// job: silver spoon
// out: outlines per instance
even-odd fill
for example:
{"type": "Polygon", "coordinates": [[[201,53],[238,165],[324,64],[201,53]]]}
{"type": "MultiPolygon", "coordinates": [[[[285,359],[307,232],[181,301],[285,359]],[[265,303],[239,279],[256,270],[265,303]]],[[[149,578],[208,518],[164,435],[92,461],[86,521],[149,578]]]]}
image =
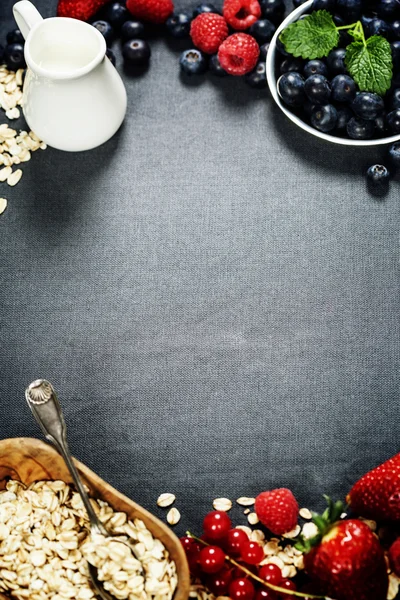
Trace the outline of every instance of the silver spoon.
{"type": "MultiPolygon", "coordinates": [[[[47,440],[54,445],[63,458],[70,473],[76,488],[82,500],[88,515],[91,535],[102,535],[113,539],[128,546],[132,551],[132,546],[126,541],[118,539],[107,531],[103,524],[98,518],[93,508],[71,456],[67,442],[66,431],[66,426],[61,407],[53,387],[47,380],[39,379],[31,383],[25,391],[25,396],[32,413],[42,430],[47,440]]],[[[88,563],[90,577],[97,594],[104,600],[115,600],[115,597],[108,593],[99,581],[96,567],[88,563]]]]}

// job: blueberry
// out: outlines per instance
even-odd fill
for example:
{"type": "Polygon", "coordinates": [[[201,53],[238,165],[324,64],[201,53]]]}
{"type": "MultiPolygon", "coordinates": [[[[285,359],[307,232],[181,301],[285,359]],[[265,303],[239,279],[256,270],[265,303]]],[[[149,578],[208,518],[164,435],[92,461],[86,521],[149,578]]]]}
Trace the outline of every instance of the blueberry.
{"type": "Polygon", "coordinates": [[[276,25],[280,24],[281,21],[285,12],[285,5],[284,0],[261,0],[260,4],[263,17],[270,20],[276,25]]]}
{"type": "Polygon", "coordinates": [[[109,44],[113,41],[114,37],[114,30],[112,26],[107,21],[103,20],[98,20],[93,22],[92,21],[92,26],[96,28],[103,36],[108,44],[109,44]]]}
{"type": "Polygon", "coordinates": [[[182,53],[179,60],[181,69],[185,74],[190,75],[195,75],[200,74],[205,72],[207,68],[207,62],[205,56],[202,52],[197,49],[189,49],[182,53]]]}
{"type": "Polygon", "coordinates": [[[109,48],[107,48],[106,53],[106,55],[114,66],[116,65],[116,58],[114,52],[109,48]]]}
{"type": "Polygon", "coordinates": [[[371,22],[373,19],[373,17],[369,17],[365,15],[362,15],[360,19],[361,22],[364,29],[365,30],[367,30],[368,26],[371,22]]]}
{"type": "Polygon", "coordinates": [[[400,40],[400,20],[397,20],[391,23],[392,37],[396,40],[400,40]]]}
{"type": "Polygon", "coordinates": [[[189,35],[191,22],[191,16],[187,13],[182,12],[178,13],[175,13],[167,19],[166,24],[167,30],[172,37],[177,38],[184,38],[189,35]]]}
{"type": "Polygon", "coordinates": [[[212,74],[217,76],[220,77],[224,77],[228,75],[228,74],[222,67],[218,58],[218,54],[215,54],[210,57],[209,65],[209,69],[212,74]]]}
{"type": "Polygon", "coordinates": [[[400,109],[396,109],[388,113],[387,117],[387,121],[388,127],[391,132],[395,134],[400,133],[400,109]]]}
{"type": "Polygon", "coordinates": [[[400,88],[395,88],[391,94],[389,101],[389,105],[391,110],[393,110],[400,109],[400,88]]]}
{"type": "Polygon", "coordinates": [[[400,41],[398,40],[396,41],[395,41],[390,44],[391,48],[392,55],[393,65],[395,71],[398,71],[400,67],[400,41]]]}
{"type": "Polygon", "coordinates": [[[374,121],[375,127],[375,134],[379,137],[383,137],[387,135],[387,116],[385,112],[384,112],[378,116],[374,121]]]}
{"type": "Polygon", "coordinates": [[[120,30],[122,26],[129,18],[130,14],[126,7],[122,4],[118,2],[114,2],[107,5],[104,11],[104,16],[105,20],[111,24],[116,30],[120,30]]]}
{"type": "Polygon", "coordinates": [[[327,77],[328,71],[326,64],[321,60],[317,59],[309,60],[304,67],[303,73],[306,78],[312,75],[320,74],[327,77]]]}
{"type": "Polygon", "coordinates": [[[19,43],[13,43],[6,46],[4,50],[4,60],[7,68],[13,71],[17,70],[26,66],[24,55],[24,46],[19,43]]]}
{"type": "Polygon", "coordinates": [[[331,82],[332,92],[332,99],[336,102],[351,102],[354,98],[356,94],[357,87],[353,79],[349,76],[345,74],[339,74],[334,77],[331,82]]]}
{"type": "Polygon", "coordinates": [[[319,74],[315,74],[317,75],[312,75],[305,80],[304,86],[304,90],[306,94],[310,101],[320,105],[328,104],[330,99],[331,93],[331,86],[327,78],[319,74]]]}
{"type": "Polygon", "coordinates": [[[400,0],[380,0],[376,6],[376,10],[378,17],[384,20],[388,19],[390,21],[394,19],[398,15],[400,11],[400,0]]]}
{"type": "Polygon", "coordinates": [[[347,71],[344,60],[345,59],[346,51],[344,48],[338,48],[331,50],[327,57],[327,64],[330,72],[333,75],[344,73],[347,71]]]}
{"type": "Polygon", "coordinates": [[[390,174],[387,168],[383,165],[375,164],[368,168],[367,173],[367,177],[368,183],[372,186],[376,188],[385,188],[388,186],[390,178],[390,174]]]}
{"type": "Polygon", "coordinates": [[[362,11],[362,0],[336,0],[336,8],[341,16],[344,18],[347,23],[352,23],[360,18],[362,11]]]}
{"type": "Polygon", "coordinates": [[[196,7],[193,12],[193,18],[194,18],[200,14],[205,13],[218,13],[219,15],[219,12],[213,4],[206,2],[205,2],[196,6],[196,7]]]}
{"type": "Polygon", "coordinates": [[[298,72],[290,72],[280,76],[277,82],[277,87],[278,93],[286,104],[293,106],[302,105],[305,99],[304,88],[304,79],[298,72]]]}
{"type": "Polygon", "coordinates": [[[384,102],[381,96],[377,94],[369,92],[360,92],[356,94],[356,95],[352,103],[352,108],[356,115],[361,118],[367,120],[373,120],[383,111],[384,107],[384,102]]]}
{"type": "Polygon", "coordinates": [[[25,40],[20,30],[19,29],[15,29],[9,32],[8,31],[6,38],[7,44],[12,44],[16,43],[23,44],[25,43],[25,40]]]}
{"type": "Polygon", "coordinates": [[[147,41],[139,39],[134,40],[130,40],[124,43],[122,47],[122,54],[126,62],[135,65],[142,65],[147,64],[149,60],[151,55],[151,50],[149,45],[147,41]]]}
{"type": "Polygon", "coordinates": [[[245,76],[245,80],[248,85],[253,88],[260,89],[264,89],[267,85],[266,72],[266,65],[264,61],[258,63],[253,71],[249,73],[245,76]]]}
{"type": "Polygon", "coordinates": [[[261,19],[257,21],[249,28],[248,33],[256,39],[259,44],[263,44],[271,41],[276,29],[275,25],[267,19],[261,19]]]}
{"type": "Polygon", "coordinates": [[[352,117],[348,122],[347,127],[347,133],[350,138],[357,140],[361,140],[370,139],[373,137],[375,129],[374,122],[361,119],[356,117],[352,117]]]}
{"type": "Polygon", "coordinates": [[[392,30],[390,26],[386,22],[381,19],[377,18],[373,18],[368,24],[366,28],[366,33],[368,37],[375,35],[379,35],[384,37],[391,40],[392,34],[392,30]]]}
{"type": "Polygon", "coordinates": [[[333,130],[336,126],[338,117],[336,109],[333,105],[327,104],[323,106],[316,106],[312,112],[310,119],[312,126],[320,131],[325,133],[333,130]]]}
{"type": "Polygon", "coordinates": [[[306,99],[303,105],[303,109],[305,113],[309,118],[316,107],[317,108],[318,104],[317,106],[316,104],[311,102],[310,100],[306,99]]]}
{"type": "Polygon", "coordinates": [[[121,31],[121,38],[122,42],[128,41],[134,39],[142,39],[145,35],[145,29],[144,24],[138,21],[134,21],[130,20],[125,22],[122,26],[121,31]]]}
{"type": "Polygon", "coordinates": [[[291,57],[287,57],[282,60],[282,61],[280,65],[280,72],[281,74],[293,71],[300,72],[303,70],[304,62],[301,58],[291,57]]]}
{"type": "Polygon", "coordinates": [[[312,6],[311,10],[314,11],[322,10],[326,10],[332,13],[335,7],[335,0],[313,0],[312,6]]]}
{"type": "Polygon", "coordinates": [[[395,168],[399,168],[400,166],[400,142],[394,142],[389,148],[388,153],[389,159],[391,163],[395,168]]]}
{"type": "Polygon", "coordinates": [[[260,46],[260,53],[259,58],[263,60],[266,60],[267,55],[270,45],[270,43],[266,43],[260,46]]]}
{"type": "Polygon", "coordinates": [[[281,55],[286,56],[292,56],[291,54],[287,52],[282,42],[278,36],[276,40],[276,49],[281,55]]]}
{"type": "Polygon", "coordinates": [[[338,108],[337,111],[337,117],[336,130],[342,133],[342,132],[346,131],[347,125],[350,119],[354,116],[353,113],[349,107],[345,106],[344,107],[338,108]]]}

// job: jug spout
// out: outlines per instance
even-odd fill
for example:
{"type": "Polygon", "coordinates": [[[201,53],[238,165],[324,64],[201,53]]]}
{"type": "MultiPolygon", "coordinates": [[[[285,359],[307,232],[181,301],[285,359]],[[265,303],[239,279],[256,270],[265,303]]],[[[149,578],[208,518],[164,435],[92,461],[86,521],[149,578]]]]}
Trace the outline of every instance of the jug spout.
{"type": "Polygon", "coordinates": [[[33,4],[28,0],[21,0],[14,5],[13,10],[14,17],[20,30],[22,34],[25,39],[28,37],[29,33],[32,28],[43,20],[43,19],[39,12],[33,4]]]}

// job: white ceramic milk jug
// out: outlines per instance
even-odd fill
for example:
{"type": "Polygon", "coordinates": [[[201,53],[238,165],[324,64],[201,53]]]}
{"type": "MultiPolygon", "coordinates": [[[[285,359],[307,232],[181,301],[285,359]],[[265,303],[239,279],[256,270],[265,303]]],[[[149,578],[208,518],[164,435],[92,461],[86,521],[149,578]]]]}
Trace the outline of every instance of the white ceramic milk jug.
{"type": "Polygon", "coordinates": [[[28,67],[23,88],[23,112],[29,126],[43,141],[57,149],[69,151],[80,151],[94,148],[111,138],[120,126],[126,113],[127,99],[125,87],[117,71],[106,56],[106,44],[103,36],[91,25],[75,19],[58,17],[43,19],[32,3],[27,0],[22,0],[14,5],[14,17],[25,39],[25,56],[28,67]]]}

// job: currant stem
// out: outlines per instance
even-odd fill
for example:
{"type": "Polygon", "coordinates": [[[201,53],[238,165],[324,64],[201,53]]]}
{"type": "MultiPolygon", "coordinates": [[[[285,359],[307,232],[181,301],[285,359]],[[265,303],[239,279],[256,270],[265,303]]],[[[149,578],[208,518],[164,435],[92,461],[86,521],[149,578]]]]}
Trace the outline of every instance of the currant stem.
{"type": "MultiPolygon", "coordinates": [[[[247,575],[251,578],[265,586],[275,591],[283,593],[287,595],[309,599],[327,600],[325,596],[317,595],[290,590],[285,589],[267,582],[251,572],[251,571],[235,560],[228,555],[225,555],[225,560],[241,570],[247,575]]],[[[211,546],[209,544],[189,531],[187,531],[186,535],[194,539],[198,542],[206,546],[211,546]]]]}

